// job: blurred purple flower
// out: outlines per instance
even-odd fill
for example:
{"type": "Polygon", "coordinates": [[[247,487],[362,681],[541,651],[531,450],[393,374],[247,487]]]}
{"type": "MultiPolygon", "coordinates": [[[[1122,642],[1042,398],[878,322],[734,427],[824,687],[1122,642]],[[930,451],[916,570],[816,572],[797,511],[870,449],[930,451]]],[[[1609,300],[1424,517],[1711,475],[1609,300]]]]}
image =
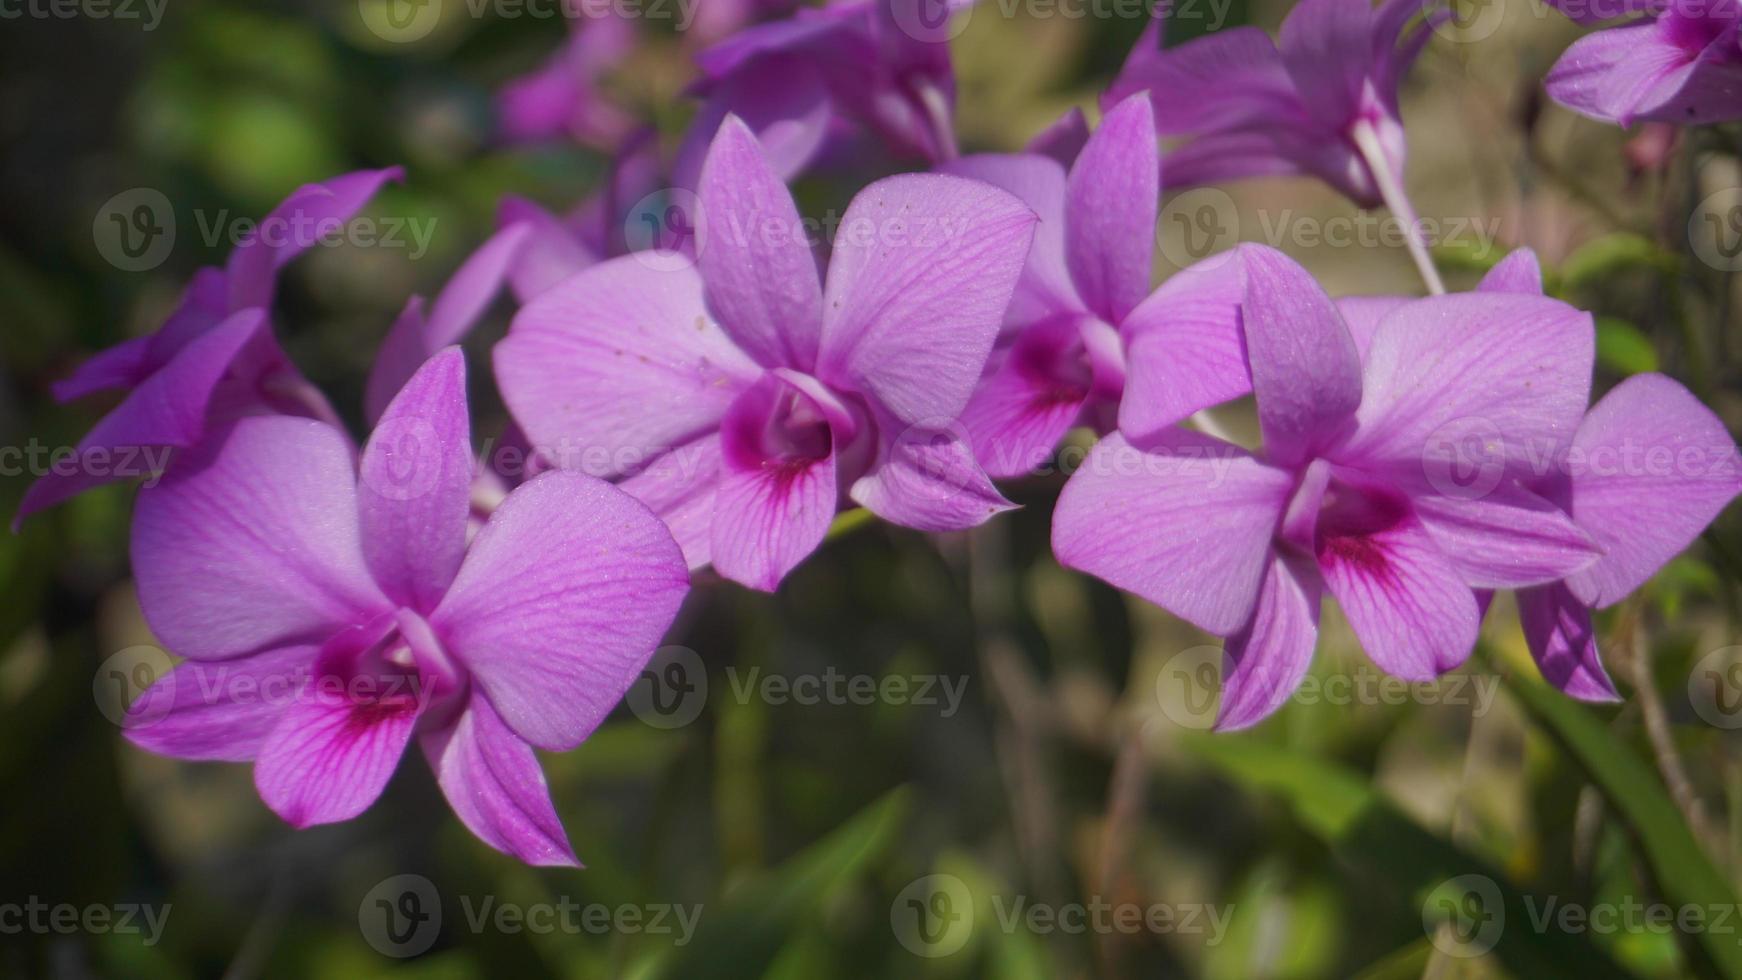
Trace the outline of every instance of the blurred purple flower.
{"type": "Polygon", "coordinates": [[[431,358],[389,405],[359,460],[344,433],[319,421],[281,417],[245,418],[195,451],[199,458],[141,493],[133,526],[132,555],[142,609],[155,634],[185,661],[131,706],[127,737],[147,750],[180,758],[253,762],[256,787],[269,807],[297,828],[354,818],[374,803],[415,735],[456,815],[485,843],[532,865],[577,865],[532,749],[569,749],[586,738],[631,686],[674,618],[689,583],[680,550],[654,514],[620,490],[578,473],[547,473],[512,492],[468,545],[468,497],[473,468],[462,355],[451,348],[431,358]]]}
{"type": "Polygon", "coordinates": [[[562,47],[540,69],[506,83],[496,97],[502,135],[512,143],[568,138],[591,147],[608,151],[617,147],[635,126],[634,118],[611,101],[601,84],[604,77],[618,66],[634,48],[637,33],[629,21],[617,16],[569,15],[570,32],[562,47]]]}
{"type": "Polygon", "coordinates": [[[1742,6],[1737,0],[1667,0],[1663,3],[1625,2],[1605,4],[1582,0],[1549,0],[1552,4],[1583,24],[1620,14],[1644,13],[1632,22],[1595,32],[1573,43],[1551,70],[1545,82],[1549,95],[1562,105],[1591,118],[1626,127],[1639,120],[1698,125],[1742,118],[1742,44],[1739,40],[1742,6]]]}
{"type": "Polygon", "coordinates": [[[222,269],[207,267],[197,271],[176,309],[156,332],[126,341],[94,356],[52,390],[61,403],[116,388],[128,391],[121,404],[102,418],[75,448],[75,466],[41,476],[27,491],[13,523],[89,489],[136,475],[120,472],[115,460],[141,458],[141,449],[165,455],[195,445],[214,423],[244,415],[267,412],[337,419],[327,401],[290,363],[273,336],[268,316],[280,268],[354,216],[385,182],[402,177],[400,168],[356,172],[299,188],[260,222],[255,233],[238,244],[222,269]]]}
{"type": "Polygon", "coordinates": [[[978,524],[1007,506],[975,461],[955,425],[987,358],[1031,240],[1035,216],[1014,197],[991,186],[949,175],[902,175],[875,182],[857,194],[840,222],[825,284],[792,197],[746,125],[732,117],[720,129],[699,180],[704,229],[694,261],[676,252],[643,252],[601,263],[546,292],[522,309],[494,357],[499,386],[516,421],[550,462],[616,479],[669,522],[693,568],[711,563],[724,577],[768,591],[820,544],[844,495],[893,523],[925,530],[958,529],[978,524]]]}
{"type": "MultiPolygon", "coordinates": [[[[514,297],[523,304],[568,277],[605,259],[633,251],[629,238],[632,231],[639,237],[643,229],[632,210],[659,190],[661,170],[655,132],[647,129],[628,140],[613,159],[603,187],[568,215],[558,216],[526,198],[506,196],[499,207],[498,225],[501,230],[520,223],[530,228],[526,244],[515,252],[507,272],[514,297]]],[[[658,231],[648,234],[648,242],[664,245],[688,244],[685,238],[670,234],[667,225],[683,227],[688,215],[671,218],[657,214],[658,231]]]]}
{"type": "MultiPolygon", "coordinates": [[[[1131,373],[1139,396],[1119,423],[1157,428],[1173,424],[1198,410],[1250,392],[1237,316],[1241,296],[1238,256],[1223,256],[1181,273],[1152,293],[1150,285],[1159,192],[1158,148],[1148,93],[1138,92],[1112,109],[1067,169],[1050,156],[1031,154],[970,156],[945,165],[943,171],[982,180],[1015,193],[1039,215],[1035,241],[1005,319],[1004,341],[961,418],[980,462],[993,477],[1019,476],[1044,462],[1067,430],[1082,423],[1104,431],[1112,428],[1131,373]]],[[[1066,119],[1044,142],[1069,148],[1079,120],[1066,119]]]]}
{"type": "Polygon", "coordinates": [[[893,156],[936,163],[956,156],[953,115],[955,84],[949,49],[948,16],[973,4],[975,0],[836,0],[821,8],[800,8],[792,17],[751,27],[699,54],[702,77],[690,90],[705,101],[681,146],[675,172],[679,186],[691,186],[716,131],[728,114],[738,116],[757,134],[778,174],[789,179],[811,164],[828,143],[869,136],[893,156]]]}
{"type": "Polygon", "coordinates": [[[1365,208],[1380,204],[1385,180],[1402,184],[1406,146],[1397,98],[1401,79],[1422,49],[1443,9],[1416,19],[1434,0],[1386,0],[1375,9],[1368,0],[1302,0],[1283,21],[1279,44],[1255,27],[1239,27],[1214,33],[1165,51],[1161,46],[1161,6],[1102,101],[1109,106],[1138,91],[1151,91],[1159,134],[1191,138],[1164,156],[1170,186],[1186,187],[1254,176],[1305,174],[1318,177],[1365,208]],[[1379,158],[1389,173],[1376,174],[1369,162],[1379,158]],[[1371,153],[1359,144],[1363,139],[1372,142],[1371,153]]]}
{"type": "Polygon", "coordinates": [[[1426,681],[1463,663],[1475,641],[1480,617],[1474,590],[1547,584],[1590,568],[1601,551],[1590,535],[1513,474],[1564,449],[1587,405],[1595,337],[1590,316],[1543,297],[1485,292],[1406,301],[1354,330],[1306,272],[1274,249],[1244,245],[1242,322],[1264,446],[1258,455],[1195,432],[1170,428],[1138,437],[1117,433],[1102,439],[1068,483],[1055,511],[1053,541],[1058,560],[1128,590],[1229,641],[1219,728],[1245,728],[1273,712],[1300,684],[1316,643],[1319,599],[1326,590],[1337,599],[1363,647],[1380,667],[1404,680],[1426,681]],[[1469,431],[1481,431],[1500,464],[1499,478],[1481,494],[1462,494],[1444,444],[1469,431]]]}

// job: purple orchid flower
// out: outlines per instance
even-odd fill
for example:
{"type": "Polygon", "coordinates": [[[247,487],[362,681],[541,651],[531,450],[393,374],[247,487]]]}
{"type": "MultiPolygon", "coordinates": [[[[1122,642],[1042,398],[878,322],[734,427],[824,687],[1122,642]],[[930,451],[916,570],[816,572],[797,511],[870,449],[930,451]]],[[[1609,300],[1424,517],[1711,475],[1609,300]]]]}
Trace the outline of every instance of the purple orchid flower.
{"type": "MultiPolygon", "coordinates": [[[[1198,410],[1250,392],[1237,316],[1240,293],[1237,255],[1220,257],[1179,274],[1151,293],[1150,284],[1159,193],[1158,149],[1149,95],[1139,91],[1113,109],[1075,157],[1069,171],[1048,155],[974,155],[944,165],[943,171],[978,179],[1015,193],[1040,216],[1035,241],[1005,320],[1004,342],[961,419],[986,472],[1000,478],[1021,475],[1043,462],[1071,426],[1087,425],[1105,433],[1113,427],[1130,372],[1141,396],[1123,422],[1153,428],[1174,424],[1198,410]]],[[[1046,140],[1069,146],[1075,124],[1067,118],[1046,140]]]]}
{"type": "Polygon", "coordinates": [[[1365,363],[1345,319],[1306,272],[1276,250],[1248,245],[1239,267],[1245,284],[1241,316],[1264,446],[1257,454],[1195,432],[1172,428],[1140,436],[1114,433],[1101,441],[1066,485],[1055,512],[1053,544],[1059,560],[1154,602],[1202,629],[1228,638],[1220,729],[1247,728],[1275,710],[1301,682],[1316,644],[1319,599],[1326,590],[1337,599],[1366,652],[1383,670],[1407,680],[1426,681],[1462,663],[1475,643],[1480,617],[1474,589],[1517,588],[1554,582],[1592,567],[1601,548],[1562,511],[1514,478],[1532,458],[1555,458],[1576,430],[1588,398],[1595,335],[1590,316],[1548,298],[1495,292],[1432,297],[1396,306],[1372,330],[1365,363]],[[1484,422],[1504,478],[1481,496],[1461,494],[1444,446],[1474,421],[1484,422]]]}
{"type": "Polygon", "coordinates": [[[1014,197],[989,185],[949,175],[901,175],[873,183],[857,195],[842,218],[824,283],[792,197],[744,122],[727,119],[700,175],[699,196],[706,230],[693,263],[677,252],[647,252],[607,261],[566,280],[522,308],[495,354],[496,374],[507,405],[533,444],[556,464],[618,479],[670,523],[692,568],[712,563],[722,576],[769,591],[822,541],[843,495],[891,522],[924,530],[958,529],[978,524],[1008,506],[987,479],[954,426],[985,363],[1032,239],[1034,215],[1014,197]]]}
{"type": "Polygon", "coordinates": [[[1592,4],[1587,0],[1550,0],[1551,4],[1584,24],[1618,14],[1645,14],[1626,24],[1598,31],[1575,42],[1558,61],[1545,80],[1547,92],[1557,102],[1588,117],[1626,127],[1637,121],[1658,121],[1694,125],[1742,118],[1742,46],[1739,42],[1742,5],[1734,0],[1630,0],[1617,4],[1592,4]]]}
{"type": "Polygon", "coordinates": [[[565,138],[599,149],[614,149],[634,129],[634,119],[611,101],[600,85],[601,79],[623,61],[636,44],[635,29],[629,21],[617,16],[589,16],[583,13],[570,13],[571,30],[563,46],[542,68],[507,83],[496,97],[502,135],[511,142],[531,142],[565,138]]]}
{"type": "Polygon", "coordinates": [[[1254,176],[1305,174],[1317,177],[1366,208],[1380,204],[1388,181],[1401,187],[1406,147],[1398,103],[1399,83],[1430,37],[1433,23],[1447,14],[1442,10],[1414,19],[1432,0],[1385,0],[1377,9],[1367,0],[1302,0],[1284,19],[1278,44],[1256,27],[1240,27],[1214,33],[1165,51],[1161,46],[1160,10],[1139,40],[1102,103],[1111,106],[1137,91],[1151,91],[1159,133],[1192,138],[1165,156],[1170,185],[1180,188],[1254,176]]]}
{"type": "Polygon", "coordinates": [[[127,737],[150,751],[191,760],[253,761],[256,786],[267,805],[297,828],[353,818],[377,799],[415,735],[456,815],[485,843],[532,865],[577,865],[532,749],[568,749],[586,739],[633,683],[673,619],[689,585],[685,566],[670,533],[645,506],[604,482],[576,473],[546,473],[512,492],[468,545],[468,494],[473,469],[462,355],[451,348],[432,357],[390,404],[358,461],[348,437],[322,422],[278,416],[243,419],[138,497],[131,552],[143,611],[155,634],[185,661],[132,705],[127,737]]]}
{"type": "MultiPolygon", "coordinates": [[[[1534,460],[1525,486],[1565,511],[1604,553],[1596,563],[1559,581],[1518,589],[1516,598],[1527,644],[1545,679],[1572,696],[1593,702],[1619,699],[1599,656],[1591,612],[1622,600],[1689,545],[1742,490],[1742,475],[1733,464],[1738,452],[1722,421],[1676,380],[1651,372],[1624,379],[1590,409],[1560,456],[1534,460]]],[[[1542,275],[1534,253],[1520,248],[1494,267],[1476,291],[1542,296],[1542,275]]],[[[1479,494],[1501,468],[1501,460],[1486,458],[1486,449],[1474,442],[1475,451],[1457,445],[1472,492],[1479,494]]],[[[1406,301],[1372,298],[1338,303],[1348,323],[1375,323],[1387,308],[1406,301]]],[[[1483,609],[1491,596],[1478,593],[1483,609]]]]}
{"type": "Polygon", "coordinates": [[[836,0],[821,8],[801,8],[789,18],[749,28],[698,55],[702,77],[690,91],[705,100],[681,147],[675,172],[680,186],[691,186],[718,128],[729,114],[744,120],[757,134],[779,174],[788,179],[812,164],[828,143],[868,134],[895,156],[938,163],[956,156],[953,119],[955,84],[948,43],[947,17],[975,0],[836,0]]]}
{"type": "Polygon", "coordinates": [[[92,488],[146,472],[128,473],[112,463],[120,459],[152,459],[152,472],[160,472],[173,451],[194,446],[214,424],[244,415],[271,412],[337,420],[327,400],[292,365],[272,334],[267,311],[273,301],[279,269],[356,214],[384,183],[402,177],[400,168],[356,172],[299,188],[259,223],[257,232],[236,246],[222,269],[207,267],[196,273],[176,309],[155,333],[126,341],[94,356],[52,390],[61,403],[105,391],[125,388],[129,394],[76,445],[76,467],[43,475],[28,489],[13,523],[92,488]]]}

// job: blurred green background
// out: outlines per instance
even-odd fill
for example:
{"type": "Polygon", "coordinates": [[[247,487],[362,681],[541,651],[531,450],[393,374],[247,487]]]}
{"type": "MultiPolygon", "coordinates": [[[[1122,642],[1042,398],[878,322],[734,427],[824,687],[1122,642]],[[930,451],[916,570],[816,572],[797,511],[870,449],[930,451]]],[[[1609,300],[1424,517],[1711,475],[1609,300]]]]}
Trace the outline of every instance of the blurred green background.
{"type": "MultiPolygon", "coordinates": [[[[112,486],[46,514],[0,544],[0,969],[15,976],[1107,977],[1742,976],[1742,782],[1737,631],[1742,535],[1733,511],[1637,596],[1599,618],[1606,659],[1627,700],[1617,707],[1574,704],[1540,686],[1506,599],[1489,614],[1479,655],[1437,686],[1383,685],[1329,603],[1311,689],[1250,734],[1211,736],[1213,639],[1051,561],[1047,541],[1056,474],[1010,487],[1023,509],[969,535],[931,537],[870,524],[843,532],[770,597],[704,577],[669,641],[700,656],[708,689],[681,726],[624,708],[579,750],[544,758],[555,800],[586,871],[531,871],[477,843],[451,815],[422,763],[407,761],[378,806],[351,824],[292,833],[257,800],[247,766],[183,763],[145,755],[120,738],[110,672],[158,657],[130,590],[125,542],[131,489],[112,486]],[[639,927],[539,931],[470,923],[483,900],[497,907],[701,908],[693,936],[639,927]],[[961,689],[958,710],[901,697],[818,705],[740,692],[749,677],[820,678],[828,672],[961,689]],[[116,930],[7,929],[6,904],[168,908],[160,941],[116,930]],[[427,878],[442,919],[397,958],[369,925],[382,884],[403,874],[427,878]],[[1144,911],[1140,929],[1064,927],[1098,907],[1144,911]],[[1704,910],[1688,929],[1625,913],[1633,906],[1704,910]],[[1619,927],[1561,922],[1566,907],[1615,911],[1619,927]]],[[[365,166],[406,165],[409,179],[381,194],[370,213],[434,222],[428,254],[355,247],[314,249],[286,272],[275,316],[287,350],[355,425],[373,350],[410,292],[431,293],[489,230],[504,192],[566,208],[597,186],[605,159],[577,146],[506,147],[495,137],[491,93],[560,44],[560,21],[471,15],[458,0],[423,41],[394,45],[369,34],[355,4],[170,0],[154,30],[136,21],[23,17],[0,23],[0,445],[71,445],[105,406],[55,406],[47,387],[89,353],[156,326],[193,270],[224,255],[193,232],[202,215],[260,216],[296,185],[365,166]],[[183,230],[168,261],[144,273],[116,269],[95,248],[92,222],[108,198],[138,186],[165,193],[183,230]]],[[[1671,372],[1734,424],[1741,418],[1733,276],[1700,261],[1686,231],[1701,199],[1739,183],[1736,129],[1688,133],[1659,161],[1626,136],[1541,103],[1539,78],[1579,29],[1531,0],[1482,6],[1434,40],[1404,90],[1412,191],[1422,215],[1468,223],[1436,252],[1459,287],[1517,244],[1538,249],[1555,292],[1600,317],[1599,391],[1637,370],[1671,372]]],[[[1070,105],[1091,106],[1143,23],[987,0],[957,42],[961,140],[967,151],[1016,149],[1070,105]]],[[[689,38],[647,22],[641,46],[607,84],[674,147],[688,114],[689,38]]],[[[1234,221],[1226,245],[1354,217],[1351,206],[1307,180],[1268,180],[1224,188],[1234,221]]],[[[1294,233],[1280,243],[1339,293],[1418,291],[1403,250],[1382,244],[1316,245],[1294,233]]],[[[504,300],[469,343],[479,439],[503,420],[484,365],[512,309],[504,300]]],[[[1249,22],[1274,30],[1287,4],[1237,2],[1182,23],[1177,35],[1249,22]]],[[[798,183],[805,210],[838,209],[871,174],[825,172],[798,183]]],[[[0,480],[8,514],[29,477],[0,480]]],[[[1164,222],[1158,276],[1178,251],[1164,222]]],[[[1235,432],[1250,424],[1238,405],[1220,417],[1235,432]]]]}

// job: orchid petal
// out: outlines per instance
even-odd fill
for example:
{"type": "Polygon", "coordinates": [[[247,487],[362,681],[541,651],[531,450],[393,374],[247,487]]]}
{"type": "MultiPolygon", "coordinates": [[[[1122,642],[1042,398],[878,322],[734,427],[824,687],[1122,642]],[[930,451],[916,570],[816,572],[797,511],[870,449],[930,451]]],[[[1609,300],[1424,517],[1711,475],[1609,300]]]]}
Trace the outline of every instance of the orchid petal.
{"type": "Polygon", "coordinates": [[[464,357],[458,348],[449,347],[427,361],[389,403],[362,453],[358,486],[359,525],[366,561],[377,582],[394,602],[423,612],[436,607],[464,558],[472,479],[476,468],[471,446],[464,357]]]}
{"type": "Polygon", "coordinates": [[[1736,446],[1723,422],[1681,385],[1661,374],[1641,374],[1628,378],[1592,407],[1573,441],[1571,511],[1574,519],[1606,552],[1598,562],[1567,580],[1572,593],[1589,606],[1608,607],[1631,593],[1695,539],[1742,490],[1736,446]]]}
{"type": "Polygon", "coordinates": [[[1320,587],[1311,570],[1297,571],[1288,560],[1278,556],[1270,559],[1251,622],[1228,640],[1220,706],[1215,728],[1219,731],[1234,731],[1248,728],[1274,713],[1298,688],[1310,666],[1318,634],[1320,587]]]}
{"type": "Polygon", "coordinates": [[[688,574],[677,544],[651,511],[619,489],[575,472],[545,472],[513,491],[478,532],[450,589],[428,620],[514,732],[538,748],[568,749],[585,739],[627,691],[669,627],[688,588],[688,574]]]}
{"type": "Polygon", "coordinates": [[[1136,594],[1211,633],[1226,636],[1239,631],[1252,617],[1270,557],[1272,537],[1282,516],[1292,481],[1288,473],[1265,465],[1234,446],[1185,430],[1174,430],[1138,448],[1117,433],[1102,438],[1064,488],[1054,512],[1053,549],[1061,564],[1093,575],[1136,594]]]}
{"type": "Polygon", "coordinates": [[[580,867],[550,798],[548,786],[533,749],[507,727],[484,696],[474,693],[458,719],[449,727],[422,735],[421,746],[451,807],[464,824],[486,844],[531,866],[580,867]]]}
{"type": "Polygon", "coordinates": [[[1026,258],[1036,215],[1009,193],[978,182],[948,175],[914,174],[881,179],[860,192],[848,208],[836,237],[825,293],[825,318],[818,376],[826,382],[870,397],[902,422],[940,424],[959,415],[983,369],[1026,258]]]}
{"type": "Polygon", "coordinates": [[[741,120],[728,116],[717,132],[700,175],[699,191],[706,238],[700,243],[698,255],[709,309],[740,348],[765,367],[787,366],[809,371],[814,367],[822,318],[822,297],[816,262],[791,194],[764,156],[755,136],[741,120]]]}
{"type": "Polygon", "coordinates": [[[226,659],[323,638],[341,626],[365,620],[388,609],[388,601],[369,575],[360,543],[354,453],[344,434],[321,422],[285,417],[246,418],[177,462],[159,485],[142,489],[135,508],[131,549],[141,608],[154,632],[173,653],[193,659],[226,659]]]}
{"type": "Polygon", "coordinates": [[[1118,324],[1149,294],[1160,186],[1157,137],[1148,93],[1140,92],[1126,99],[1108,113],[1069,172],[1067,182],[1065,255],[1076,287],[1092,311],[1110,323],[1118,324]]]}
{"type": "Polygon", "coordinates": [[[495,348],[495,373],[506,404],[535,447],[566,468],[585,467],[596,475],[612,477],[628,472],[714,428],[737,392],[757,378],[759,371],[707,314],[700,276],[690,267],[655,268],[646,255],[632,255],[600,263],[541,295],[517,314],[507,337],[495,348]]]}

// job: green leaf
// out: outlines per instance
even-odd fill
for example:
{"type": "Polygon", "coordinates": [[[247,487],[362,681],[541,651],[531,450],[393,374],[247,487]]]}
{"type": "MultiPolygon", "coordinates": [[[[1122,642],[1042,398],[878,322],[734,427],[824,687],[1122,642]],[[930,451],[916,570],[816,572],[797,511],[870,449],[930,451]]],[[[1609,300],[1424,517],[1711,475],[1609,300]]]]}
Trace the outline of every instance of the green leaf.
{"type": "Polygon", "coordinates": [[[910,807],[909,792],[904,787],[888,793],[823,839],[761,878],[738,883],[717,907],[709,905],[691,942],[665,956],[649,973],[649,978],[731,978],[763,975],[775,961],[786,941],[819,911],[837,887],[865,872],[897,839],[910,807]]]}
{"type": "Polygon", "coordinates": [[[1626,375],[1658,371],[1657,353],[1649,337],[1629,322],[1611,317],[1599,317],[1596,322],[1596,351],[1599,362],[1615,372],[1626,375]]]}
{"type": "Polygon", "coordinates": [[[1621,232],[1594,239],[1579,248],[1563,262],[1559,270],[1561,283],[1567,288],[1576,289],[1611,277],[1628,269],[1643,268],[1653,270],[1661,274],[1672,274],[1679,266],[1679,258],[1648,239],[1636,234],[1621,232]]]}
{"type": "MultiPolygon", "coordinates": [[[[1508,675],[1506,687],[1527,713],[1563,747],[1595,784],[1620,820],[1628,827],[1667,902],[1674,907],[1734,908],[1738,898],[1728,882],[1703,852],[1659,778],[1632,747],[1617,737],[1592,709],[1562,695],[1539,680],[1521,675],[1508,675]]],[[[1732,936],[1701,930],[1690,947],[1704,952],[1712,965],[1724,976],[1742,977],[1742,948],[1732,936]]]]}
{"type": "Polygon", "coordinates": [[[1321,758],[1250,737],[1193,734],[1185,744],[1226,775],[1253,789],[1276,793],[1286,799],[1305,828],[1375,880],[1388,883],[1400,900],[1415,902],[1423,909],[1424,930],[1435,915],[1448,919],[1470,908],[1470,923],[1480,925],[1474,938],[1518,976],[1627,977],[1628,973],[1592,945],[1584,935],[1531,929],[1532,912],[1538,910],[1502,875],[1485,862],[1421,827],[1373,788],[1363,775],[1321,758]]]}

